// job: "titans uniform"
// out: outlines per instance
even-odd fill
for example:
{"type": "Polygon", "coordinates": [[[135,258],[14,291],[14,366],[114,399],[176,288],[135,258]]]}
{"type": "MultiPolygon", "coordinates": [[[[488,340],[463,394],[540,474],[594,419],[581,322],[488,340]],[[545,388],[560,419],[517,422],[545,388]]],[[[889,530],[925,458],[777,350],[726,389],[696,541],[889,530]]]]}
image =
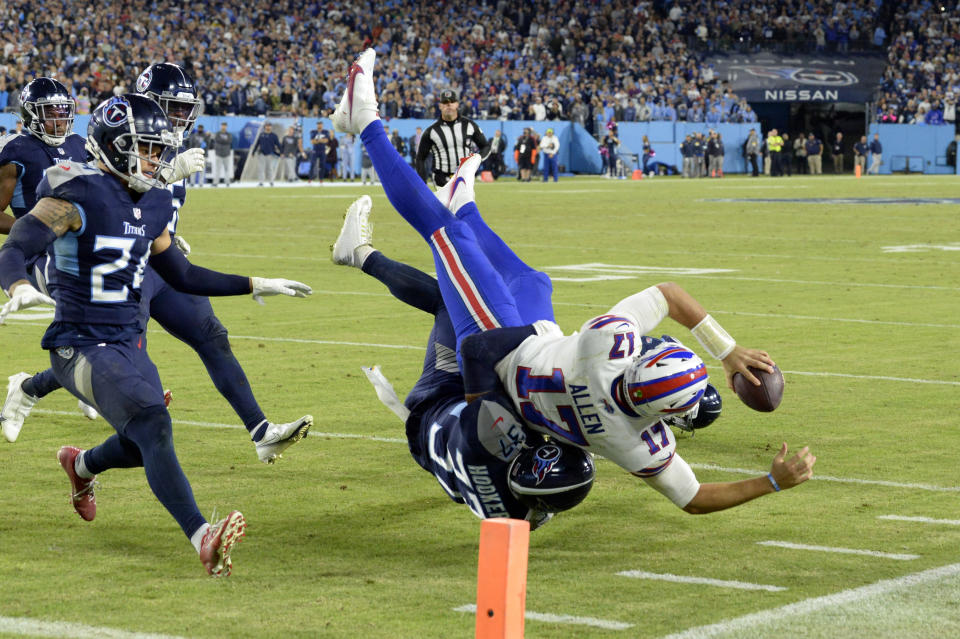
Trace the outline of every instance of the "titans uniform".
{"type": "MultiPolygon", "coordinates": [[[[168,284],[148,265],[143,275],[140,323],[145,325],[151,317],[170,334],[191,347],[199,355],[215,386],[228,402],[249,430],[261,424],[266,418],[251,390],[250,385],[241,366],[231,351],[227,337],[228,331],[215,315],[209,298],[185,293],[176,290],[168,284]]],[[[167,186],[172,201],[173,211],[167,227],[172,238],[176,234],[180,209],[184,205],[186,196],[186,180],[167,186]]]]}
{"type": "Polygon", "coordinates": [[[536,515],[514,498],[507,484],[510,463],[519,453],[527,435],[506,396],[490,394],[468,405],[464,400],[463,380],[455,358],[456,335],[439,291],[436,280],[404,264],[392,260],[375,251],[364,263],[363,270],[383,282],[398,299],[435,316],[434,325],[429,337],[422,375],[406,398],[405,404],[411,412],[406,421],[406,431],[410,452],[419,465],[432,474],[451,499],[467,505],[474,514],[481,518],[504,517],[531,519],[534,526],[541,525],[547,520],[542,514],[536,515]]]}
{"type": "MultiPolygon", "coordinates": [[[[8,136],[0,141],[0,166],[11,164],[15,165],[17,170],[17,183],[10,204],[15,217],[19,219],[33,208],[37,200],[37,188],[46,170],[55,164],[68,161],[85,162],[88,156],[84,138],[75,134],[70,134],[61,146],[49,146],[35,136],[26,134],[8,136]]],[[[40,256],[26,265],[28,274],[35,279],[34,264],[39,262],[38,267],[42,273],[45,262],[45,256],[40,256]]],[[[34,279],[31,283],[36,286],[38,282],[34,279]]]]}
{"type": "Polygon", "coordinates": [[[55,319],[42,338],[43,348],[52,350],[51,360],[57,380],[74,394],[96,408],[119,432],[135,412],[152,405],[163,406],[163,394],[158,375],[145,350],[144,326],[140,320],[141,282],[153,241],[166,229],[171,213],[170,192],[152,188],[134,201],[125,186],[115,177],[90,164],[66,162],[48,170],[37,190],[37,198],[52,197],[69,201],[79,209],[83,221],[80,230],[66,233],[51,245],[48,273],[56,303],[55,319]]]}

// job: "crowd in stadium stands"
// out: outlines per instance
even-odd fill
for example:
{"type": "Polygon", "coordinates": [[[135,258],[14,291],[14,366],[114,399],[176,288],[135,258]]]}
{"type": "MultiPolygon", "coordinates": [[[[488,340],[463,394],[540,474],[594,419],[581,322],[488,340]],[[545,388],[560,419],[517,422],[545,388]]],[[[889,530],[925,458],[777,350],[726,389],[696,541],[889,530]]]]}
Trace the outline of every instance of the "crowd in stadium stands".
{"type": "Polygon", "coordinates": [[[751,106],[726,88],[703,57],[713,51],[844,52],[887,48],[889,59],[880,119],[902,121],[946,119],[957,86],[957,8],[922,2],[905,3],[876,0],[716,0],[664,2],[545,0],[490,0],[474,6],[442,1],[392,0],[348,3],[290,0],[262,3],[222,0],[215,3],[169,4],[148,0],[8,0],[0,6],[0,108],[17,108],[18,90],[36,73],[55,76],[75,91],[79,113],[87,112],[106,96],[131,89],[130,83],[150,62],[167,61],[187,65],[202,88],[206,114],[260,115],[277,111],[309,116],[328,116],[342,92],[346,58],[370,45],[378,49],[378,93],[383,117],[435,118],[436,94],[449,86],[460,90],[462,110],[474,118],[575,120],[602,136],[602,124],[613,121],[680,120],[712,122],[756,122],[751,106]]]}

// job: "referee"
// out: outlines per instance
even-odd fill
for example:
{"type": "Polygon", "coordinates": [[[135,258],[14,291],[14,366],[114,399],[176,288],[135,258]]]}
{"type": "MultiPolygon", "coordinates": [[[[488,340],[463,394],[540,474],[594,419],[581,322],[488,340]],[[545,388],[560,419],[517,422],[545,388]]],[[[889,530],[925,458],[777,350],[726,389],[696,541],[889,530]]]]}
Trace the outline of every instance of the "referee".
{"type": "Polygon", "coordinates": [[[421,176],[426,175],[425,163],[429,154],[433,158],[433,179],[437,187],[444,186],[459,166],[460,160],[471,154],[473,145],[485,159],[489,149],[488,142],[480,128],[473,120],[459,115],[459,100],[456,91],[449,89],[441,91],[439,107],[442,117],[427,128],[421,137],[415,160],[415,168],[421,176]]]}

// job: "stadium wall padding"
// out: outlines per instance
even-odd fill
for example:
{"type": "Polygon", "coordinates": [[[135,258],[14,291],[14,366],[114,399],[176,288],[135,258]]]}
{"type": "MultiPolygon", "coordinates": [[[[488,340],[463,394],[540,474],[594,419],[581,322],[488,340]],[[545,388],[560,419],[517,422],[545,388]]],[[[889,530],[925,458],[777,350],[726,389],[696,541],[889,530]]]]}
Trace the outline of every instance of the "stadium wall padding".
{"type": "MultiPolygon", "coordinates": [[[[712,127],[722,135],[725,148],[724,173],[744,173],[748,169],[742,154],[742,146],[751,128],[761,132],[760,124],[714,124],[682,122],[625,122],[617,124],[622,154],[642,154],[642,136],[648,135],[658,162],[681,167],[680,144],[688,133],[699,132],[707,133],[712,127]]],[[[880,173],[887,174],[906,171],[930,174],[960,174],[957,169],[946,165],[946,148],[955,135],[954,127],[892,124],[871,124],[868,133],[868,141],[878,132],[884,149],[880,173]]],[[[530,127],[542,136],[548,128],[553,128],[560,141],[559,164],[568,172],[591,174],[600,174],[602,166],[597,141],[580,125],[565,121],[477,120],[486,137],[492,137],[498,127],[507,141],[504,157],[508,171],[517,169],[512,148],[525,127],[530,127]]],[[[252,136],[262,119],[239,116],[203,116],[197,120],[208,131],[218,131],[221,122],[226,122],[240,149],[248,147],[252,136]]],[[[424,129],[433,121],[424,119],[385,120],[388,129],[397,129],[406,142],[419,126],[424,129]]],[[[316,128],[317,118],[302,118],[304,149],[309,149],[309,133],[316,128]]],[[[12,113],[0,113],[0,125],[12,131],[19,117],[12,113]]],[[[73,131],[85,136],[89,115],[77,115],[73,131]]],[[[355,172],[360,170],[360,151],[355,154],[355,172]]],[[[322,118],[325,128],[332,130],[330,119],[322,118]]],[[[830,156],[825,151],[824,164],[830,156]]]]}

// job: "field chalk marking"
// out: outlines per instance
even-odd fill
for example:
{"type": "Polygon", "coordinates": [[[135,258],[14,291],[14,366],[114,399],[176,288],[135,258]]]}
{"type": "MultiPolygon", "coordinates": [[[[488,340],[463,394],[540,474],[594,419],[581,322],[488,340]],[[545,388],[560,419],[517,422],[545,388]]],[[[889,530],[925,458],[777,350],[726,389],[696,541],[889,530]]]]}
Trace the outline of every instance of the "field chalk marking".
{"type": "Polygon", "coordinates": [[[921,555],[893,553],[887,553],[878,551],[814,545],[800,544],[789,542],[771,540],[767,541],[756,542],[757,545],[810,551],[860,555],[903,561],[918,559],[921,555]]]}
{"type": "MultiPolygon", "coordinates": [[[[960,486],[942,486],[914,483],[907,483],[883,480],[876,480],[814,475],[810,481],[823,481],[864,485],[872,485],[885,487],[938,492],[960,492],[960,486]]],[[[325,437],[335,439],[355,439],[390,443],[407,444],[407,439],[386,437],[353,433],[341,433],[319,432],[311,430],[307,436],[325,437]]],[[[768,471],[730,467],[699,463],[690,463],[690,467],[707,470],[713,470],[735,474],[758,475],[763,475],[768,471]]],[[[242,425],[178,419],[172,419],[174,424],[213,428],[246,430],[242,425]]],[[[79,411],[70,411],[43,409],[34,409],[33,413],[56,415],[79,418],[79,411]]]]}
{"type": "Polygon", "coordinates": [[[0,633],[22,636],[41,637],[69,637],[73,639],[185,639],[181,637],[169,635],[132,632],[104,627],[98,627],[75,623],[46,621],[28,618],[0,616],[0,633]]]}
{"type": "MultiPolygon", "coordinates": [[[[599,619],[590,617],[585,617],[544,613],[539,613],[530,611],[526,611],[524,615],[525,619],[553,623],[590,626],[610,630],[625,630],[633,627],[633,624],[616,621],[599,619]]],[[[451,609],[456,612],[469,613],[476,614],[476,604],[467,604],[451,609]]]]}
{"type": "Polygon", "coordinates": [[[960,574],[960,562],[874,583],[828,595],[807,599],[783,606],[754,613],[708,625],[696,627],[662,637],[661,639],[707,639],[721,634],[747,630],[764,624],[778,622],[788,617],[801,615],[860,601],[878,596],[955,576],[960,574]]]}
{"type": "Polygon", "coordinates": [[[956,526],[960,526],[960,520],[940,519],[936,519],[924,517],[912,516],[886,515],[877,516],[877,519],[930,524],[956,526]]]}
{"type": "Polygon", "coordinates": [[[751,583],[738,581],[722,580],[710,578],[685,576],[669,574],[660,574],[637,570],[629,570],[616,573],[616,575],[633,578],[665,581],[679,583],[697,584],[746,590],[756,590],[772,592],[784,591],[788,588],[777,586],[751,583]]]}

